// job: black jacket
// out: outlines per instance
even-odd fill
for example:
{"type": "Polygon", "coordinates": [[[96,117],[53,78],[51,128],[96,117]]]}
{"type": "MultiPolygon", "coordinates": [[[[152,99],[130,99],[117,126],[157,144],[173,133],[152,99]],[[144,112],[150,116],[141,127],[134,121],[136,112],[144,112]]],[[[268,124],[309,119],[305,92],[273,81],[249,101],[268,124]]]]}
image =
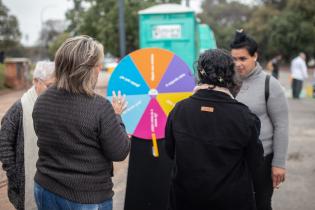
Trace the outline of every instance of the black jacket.
{"type": "Polygon", "coordinates": [[[186,210],[184,209],[204,210],[208,209],[215,210],[251,210],[255,209],[255,205],[252,184],[252,172],[263,160],[263,149],[260,140],[258,139],[260,130],[260,121],[255,115],[251,113],[248,107],[238,102],[225,93],[211,90],[200,90],[189,98],[179,102],[171,112],[168,118],[166,128],[166,150],[169,156],[176,161],[172,180],[170,198],[170,209],[186,210]]]}

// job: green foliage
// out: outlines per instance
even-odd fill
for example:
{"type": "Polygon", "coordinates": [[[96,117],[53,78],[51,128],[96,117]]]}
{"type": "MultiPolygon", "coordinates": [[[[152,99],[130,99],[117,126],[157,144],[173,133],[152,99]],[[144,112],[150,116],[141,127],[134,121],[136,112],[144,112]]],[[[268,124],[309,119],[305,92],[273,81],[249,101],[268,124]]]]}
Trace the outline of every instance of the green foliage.
{"type": "Polygon", "coordinates": [[[9,10],[8,9],[2,2],[2,0],[0,0],[0,51],[6,51],[17,46],[19,42],[21,34],[20,33],[18,26],[18,22],[16,17],[12,15],[9,14],[9,10]]]}
{"type": "Polygon", "coordinates": [[[84,13],[84,9],[82,5],[83,1],[81,0],[72,0],[74,5],[73,9],[67,11],[66,13],[66,17],[69,21],[70,19],[69,25],[67,31],[72,33],[76,36],[79,30],[80,22],[82,18],[81,17],[84,13]]]}
{"type": "Polygon", "coordinates": [[[290,11],[285,11],[281,17],[275,17],[271,23],[271,27],[275,29],[270,32],[270,45],[282,50],[280,51],[288,58],[292,58],[300,52],[302,51],[308,53],[306,54],[315,56],[315,49],[314,45],[315,41],[315,29],[314,24],[302,18],[300,14],[290,11]]]}
{"type": "Polygon", "coordinates": [[[203,7],[203,12],[200,16],[203,21],[207,23],[213,28],[219,47],[229,48],[229,44],[233,37],[235,29],[242,28],[257,41],[259,48],[259,55],[262,60],[266,60],[279,53],[283,54],[287,60],[297,55],[299,51],[304,51],[309,57],[315,57],[315,0],[260,0],[261,4],[254,7],[247,6],[232,1],[220,0],[205,0],[203,7]]]}
{"type": "Polygon", "coordinates": [[[306,19],[310,21],[314,24],[315,24],[315,12],[315,1],[311,0],[287,0],[288,2],[286,9],[287,11],[291,11],[297,13],[298,13],[304,18],[302,19],[306,19]]]}
{"type": "Polygon", "coordinates": [[[279,53],[279,49],[275,48],[275,45],[270,45],[270,34],[273,30],[273,29],[270,25],[271,20],[279,15],[280,13],[278,10],[270,6],[261,5],[261,6],[253,8],[255,12],[254,12],[251,17],[249,21],[245,23],[243,27],[247,33],[255,39],[259,46],[259,55],[260,59],[265,60],[267,60],[275,54],[279,53]]]}
{"type": "MultiPolygon", "coordinates": [[[[243,4],[238,1],[224,0],[205,0],[202,6],[203,11],[199,16],[201,22],[206,23],[213,29],[216,37],[218,47],[229,49],[229,45],[234,35],[236,29],[242,28],[258,42],[260,57],[264,60],[271,58],[276,54],[281,53],[288,59],[295,56],[300,51],[304,51],[309,56],[315,57],[315,0],[260,0],[259,4],[255,6],[251,6],[243,4]]],[[[67,31],[72,35],[85,34],[92,36],[104,44],[105,50],[116,56],[119,55],[118,9],[117,0],[71,0],[74,4],[74,8],[68,11],[66,16],[70,24],[67,31]]],[[[170,2],[180,3],[180,0],[125,0],[126,50],[130,52],[138,48],[139,43],[138,24],[138,11],[156,4],[170,2]]],[[[51,50],[51,54],[53,54],[55,50],[51,50]]]]}
{"type": "MultiPolygon", "coordinates": [[[[118,20],[119,22],[118,13],[118,0],[73,0],[74,4],[74,8],[68,11],[66,15],[67,18],[70,22],[70,26],[68,27],[68,31],[76,35],[81,34],[85,34],[93,37],[100,41],[105,47],[105,51],[109,52],[115,56],[119,56],[119,39],[118,20]]],[[[158,3],[164,3],[169,2],[176,3],[180,3],[180,0],[125,0],[125,15],[126,37],[126,49],[127,53],[137,49],[139,41],[138,38],[138,11],[158,3]]]]}
{"type": "Polygon", "coordinates": [[[217,44],[219,48],[224,48],[228,49],[231,41],[234,35],[235,29],[243,28],[243,26],[249,19],[253,10],[248,6],[237,2],[222,0],[218,1],[214,0],[205,0],[202,6],[204,12],[199,15],[201,22],[208,24],[213,30],[216,38],[217,44]]]}
{"type": "Polygon", "coordinates": [[[49,44],[48,53],[49,51],[49,56],[51,60],[54,60],[54,56],[56,52],[63,42],[70,37],[70,34],[66,32],[61,34],[60,34],[56,37],[55,37],[54,41],[53,41],[49,44]]]}
{"type": "Polygon", "coordinates": [[[41,29],[39,41],[41,46],[48,47],[49,44],[60,34],[65,30],[64,22],[60,20],[46,20],[42,25],[42,29],[41,29]]]}
{"type": "Polygon", "coordinates": [[[313,57],[315,56],[315,2],[312,0],[288,0],[288,3],[285,9],[281,12],[279,16],[273,17],[269,24],[271,29],[269,34],[270,40],[268,45],[279,50],[288,59],[293,57],[297,55],[301,51],[305,52],[308,56],[313,57]]]}
{"type": "Polygon", "coordinates": [[[276,9],[281,10],[286,6],[288,0],[259,0],[262,4],[268,6],[268,7],[272,7],[276,9]]]}
{"type": "Polygon", "coordinates": [[[39,43],[39,47],[41,47],[40,58],[41,59],[52,59],[53,57],[53,53],[52,55],[49,48],[51,44],[52,45],[56,38],[61,34],[63,34],[66,28],[65,22],[61,20],[57,20],[49,19],[42,24],[42,28],[40,32],[39,43]]]}

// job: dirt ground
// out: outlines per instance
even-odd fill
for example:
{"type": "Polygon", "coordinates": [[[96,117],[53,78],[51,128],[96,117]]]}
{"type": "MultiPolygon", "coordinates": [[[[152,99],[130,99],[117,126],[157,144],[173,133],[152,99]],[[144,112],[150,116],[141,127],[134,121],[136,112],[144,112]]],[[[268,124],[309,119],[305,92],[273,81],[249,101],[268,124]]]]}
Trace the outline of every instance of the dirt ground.
{"type": "MultiPolygon", "coordinates": [[[[315,99],[308,98],[304,98],[300,100],[295,100],[288,98],[289,109],[290,113],[289,150],[287,166],[287,170],[288,172],[286,182],[282,185],[280,189],[275,191],[273,199],[273,204],[274,210],[315,210],[315,204],[315,146],[315,99]]],[[[115,163],[114,192],[115,190],[114,203],[114,210],[123,210],[126,182],[128,163],[128,159],[122,162],[115,163]]],[[[0,93],[0,120],[6,111],[23,93],[23,91],[14,91],[3,94],[0,93]]],[[[8,200],[6,194],[5,176],[4,172],[0,169],[0,210],[9,210],[13,209],[8,200]]],[[[97,91],[104,96],[106,90],[106,86],[108,79],[108,75],[101,74],[97,87],[97,91]]],[[[280,81],[285,88],[285,90],[288,96],[290,95],[290,89],[288,80],[289,74],[285,71],[281,71],[280,76],[280,81]]],[[[312,80],[310,78],[306,83],[306,85],[311,84],[312,80]]]]}

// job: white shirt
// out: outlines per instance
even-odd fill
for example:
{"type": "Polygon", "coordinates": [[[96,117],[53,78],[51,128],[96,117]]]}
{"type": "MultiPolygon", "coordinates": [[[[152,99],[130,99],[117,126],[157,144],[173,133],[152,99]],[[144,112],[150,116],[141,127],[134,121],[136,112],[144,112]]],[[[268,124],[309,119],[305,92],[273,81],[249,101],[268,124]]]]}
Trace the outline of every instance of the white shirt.
{"type": "Polygon", "coordinates": [[[300,80],[303,80],[307,78],[308,77],[307,70],[306,62],[299,56],[295,58],[294,58],[291,63],[291,68],[292,78],[300,80]]]}

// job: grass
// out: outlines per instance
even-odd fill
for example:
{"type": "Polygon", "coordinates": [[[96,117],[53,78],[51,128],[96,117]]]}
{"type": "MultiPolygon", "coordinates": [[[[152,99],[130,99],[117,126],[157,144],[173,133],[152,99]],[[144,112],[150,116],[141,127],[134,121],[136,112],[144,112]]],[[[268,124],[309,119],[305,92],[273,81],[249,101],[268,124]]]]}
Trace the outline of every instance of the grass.
{"type": "Polygon", "coordinates": [[[2,64],[0,64],[0,90],[4,89],[5,88],[4,85],[4,65],[2,64]]]}

